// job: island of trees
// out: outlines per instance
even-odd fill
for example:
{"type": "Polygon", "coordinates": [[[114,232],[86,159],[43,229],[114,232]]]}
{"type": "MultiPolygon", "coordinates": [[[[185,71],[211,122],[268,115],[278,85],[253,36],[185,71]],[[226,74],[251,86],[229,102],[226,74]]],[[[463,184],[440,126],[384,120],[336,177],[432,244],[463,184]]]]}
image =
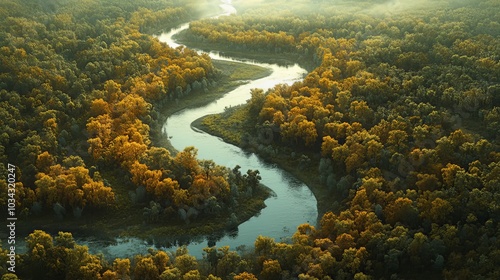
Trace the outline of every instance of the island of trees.
{"type": "MultiPolygon", "coordinates": [[[[500,224],[500,84],[500,24],[494,20],[500,11],[497,1],[422,1],[427,7],[388,1],[339,1],[294,1],[283,9],[283,3],[238,3],[239,15],[193,22],[184,39],[209,47],[225,49],[245,56],[257,53],[293,59],[312,69],[302,82],[254,90],[246,105],[203,120],[204,128],[282,165],[304,179],[316,194],[322,215],[316,227],[303,223],[287,242],[260,236],[252,249],[238,252],[226,247],[204,249],[204,258],[198,261],[181,246],[175,253],[151,250],[132,259],[107,260],[75,242],[70,232],[49,233],[36,229],[26,238],[27,252],[17,258],[20,279],[416,279],[426,277],[440,279],[500,279],[500,224]],[[239,127],[225,125],[224,121],[236,121],[239,127]]],[[[181,225],[220,215],[256,195],[260,177],[258,171],[241,172],[238,167],[221,167],[208,160],[197,161],[195,146],[176,153],[154,145],[156,129],[162,121],[161,110],[190,94],[207,91],[218,81],[219,74],[210,58],[185,48],[171,49],[150,35],[158,26],[167,27],[201,16],[200,2],[192,1],[136,1],[132,4],[115,1],[1,1],[0,64],[1,161],[17,165],[16,199],[18,215],[28,220],[47,220],[48,214],[68,223],[69,217],[127,213],[143,208],[141,220],[151,224],[169,220],[181,225]]],[[[3,248],[0,253],[2,279],[18,279],[5,269],[9,251],[3,248]]],[[[7,205],[7,179],[0,177],[0,205],[7,205]]],[[[235,217],[225,217],[226,226],[236,226],[235,217]]],[[[7,174],[6,165],[1,165],[0,175],[7,174]]]]}

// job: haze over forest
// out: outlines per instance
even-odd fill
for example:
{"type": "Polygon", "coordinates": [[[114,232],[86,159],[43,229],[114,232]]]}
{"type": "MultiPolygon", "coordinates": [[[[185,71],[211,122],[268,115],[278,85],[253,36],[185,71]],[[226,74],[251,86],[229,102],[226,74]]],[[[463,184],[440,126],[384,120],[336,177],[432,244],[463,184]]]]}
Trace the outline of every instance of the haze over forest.
{"type": "Polygon", "coordinates": [[[0,279],[425,279],[500,279],[500,34],[500,2],[492,0],[389,0],[357,1],[315,0],[272,1],[164,0],[56,0],[50,1],[0,0],[0,206],[9,231],[0,233],[0,279]],[[305,183],[315,196],[318,215],[317,222],[298,219],[300,224],[280,240],[260,235],[249,245],[233,248],[217,242],[260,213],[273,198],[273,186],[261,184],[264,175],[254,169],[218,165],[211,159],[199,159],[197,147],[174,148],[170,140],[178,135],[161,132],[167,118],[182,110],[208,104],[239,86],[270,74],[265,65],[297,65],[309,71],[301,81],[250,90],[242,105],[196,120],[192,125],[240,148],[243,155],[257,154],[259,158],[305,183]],[[171,249],[152,249],[130,256],[109,257],[78,243],[82,240],[112,243],[121,237],[143,240],[171,249]],[[188,21],[190,27],[174,37],[187,47],[172,48],[160,41],[158,35],[188,21]],[[192,48],[217,51],[234,58],[256,61],[256,65],[216,60],[192,48]],[[202,238],[209,240],[201,258],[194,257],[183,245],[202,238]],[[221,11],[220,2],[233,6],[237,13],[215,18],[221,11]]]}

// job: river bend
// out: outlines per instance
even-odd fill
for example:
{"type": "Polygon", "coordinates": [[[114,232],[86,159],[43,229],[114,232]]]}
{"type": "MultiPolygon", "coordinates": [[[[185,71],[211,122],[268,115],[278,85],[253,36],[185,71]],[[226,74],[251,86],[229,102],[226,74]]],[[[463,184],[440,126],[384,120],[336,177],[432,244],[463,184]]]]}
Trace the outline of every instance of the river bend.
{"type": "MultiPolygon", "coordinates": [[[[260,235],[271,237],[279,240],[291,236],[298,225],[308,222],[315,225],[317,217],[316,199],[306,185],[275,165],[266,163],[253,153],[248,153],[233,145],[227,143],[216,137],[195,129],[191,127],[191,123],[195,120],[206,115],[223,112],[224,108],[243,104],[251,97],[250,90],[254,88],[261,88],[265,90],[279,84],[289,84],[303,79],[307,71],[296,64],[287,66],[249,61],[222,56],[216,50],[209,53],[212,59],[240,62],[261,66],[273,70],[269,76],[247,83],[229,92],[219,99],[205,106],[191,109],[185,109],[169,117],[163,127],[163,133],[171,137],[170,141],[174,148],[181,150],[188,146],[195,146],[198,150],[198,158],[203,159],[210,159],[217,163],[231,168],[239,164],[243,173],[248,169],[258,169],[262,177],[262,183],[272,189],[277,194],[265,201],[267,207],[262,210],[260,215],[253,217],[238,227],[238,233],[236,237],[225,237],[217,242],[217,246],[229,245],[233,249],[240,245],[253,246],[255,239],[260,235]]],[[[181,45],[171,37],[183,30],[188,28],[190,24],[183,24],[178,28],[158,36],[159,40],[173,47],[181,45]]],[[[187,246],[191,254],[198,255],[201,249],[209,245],[205,241],[187,246]]],[[[225,11],[221,16],[228,15],[236,12],[230,1],[223,1],[221,8],[225,11]]]]}
{"type": "MultiPolygon", "coordinates": [[[[219,138],[195,129],[191,125],[194,120],[207,115],[223,112],[224,108],[243,104],[251,97],[250,90],[254,88],[261,88],[265,90],[279,84],[289,84],[303,79],[308,72],[296,64],[287,66],[243,60],[222,56],[216,50],[209,53],[212,59],[246,63],[271,69],[272,73],[268,76],[257,80],[250,81],[227,93],[217,100],[205,106],[194,108],[185,109],[174,114],[167,119],[162,129],[163,137],[169,137],[174,149],[181,150],[188,146],[195,146],[198,150],[198,159],[210,159],[218,164],[232,168],[237,165],[241,166],[242,173],[249,169],[259,169],[262,178],[261,183],[272,189],[276,195],[269,198],[265,201],[266,206],[260,213],[238,226],[238,231],[218,239],[215,245],[219,247],[228,245],[233,250],[242,245],[248,248],[253,246],[256,239],[259,235],[271,237],[278,241],[288,239],[295,231],[298,225],[305,223],[315,224],[318,216],[316,199],[308,187],[290,174],[273,164],[266,163],[255,154],[246,152],[236,146],[226,143],[219,138]]],[[[98,240],[78,240],[78,242],[88,246],[91,253],[102,253],[107,259],[124,258],[132,258],[138,254],[144,254],[152,247],[165,250],[171,250],[171,248],[157,247],[144,240],[136,238],[117,238],[116,242],[104,244],[98,240]]],[[[187,236],[185,241],[189,241],[188,249],[190,254],[201,259],[203,255],[203,248],[213,246],[213,239],[210,243],[206,238],[200,240],[187,236]]],[[[161,34],[158,39],[174,48],[181,45],[172,38],[176,34],[188,28],[190,23],[185,23],[167,33],[161,34]]],[[[236,13],[236,9],[231,4],[231,0],[224,0],[220,6],[223,11],[220,16],[224,16],[236,13]]],[[[154,244],[155,238],[151,237],[154,244]]]]}

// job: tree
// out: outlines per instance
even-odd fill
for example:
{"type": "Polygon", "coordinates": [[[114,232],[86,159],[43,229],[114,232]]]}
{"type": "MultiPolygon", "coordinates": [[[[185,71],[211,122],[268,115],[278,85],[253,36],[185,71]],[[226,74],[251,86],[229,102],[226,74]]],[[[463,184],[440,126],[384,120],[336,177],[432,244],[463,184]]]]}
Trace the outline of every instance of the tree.
{"type": "Polygon", "coordinates": [[[306,146],[310,146],[315,143],[318,135],[315,124],[313,122],[307,121],[304,120],[298,124],[298,129],[299,133],[298,136],[302,138],[306,146]]]}
{"type": "Polygon", "coordinates": [[[130,259],[122,259],[118,258],[113,261],[113,271],[116,272],[117,278],[120,279],[126,280],[130,280],[130,259]]]}
{"type": "MultiPolygon", "coordinates": [[[[372,204],[368,198],[366,189],[362,188],[356,192],[355,196],[351,201],[351,210],[357,209],[358,210],[368,210],[372,208],[372,204]]],[[[366,184],[365,182],[364,185],[366,184]]]]}
{"type": "Polygon", "coordinates": [[[60,246],[68,249],[72,249],[75,247],[76,243],[71,233],[67,232],[60,232],[57,234],[59,235],[54,238],[55,244],[55,246],[60,246]]]}
{"type": "Polygon", "coordinates": [[[418,175],[417,173],[417,180],[418,180],[415,184],[419,190],[423,191],[430,190],[435,190],[440,189],[441,184],[436,175],[432,174],[423,174],[419,173],[418,175]]]}
{"type": "Polygon", "coordinates": [[[114,272],[110,270],[106,270],[102,275],[101,279],[104,280],[115,280],[119,279],[116,272],[114,272]]]}
{"type": "Polygon", "coordinates": [[[185,274],[190,271],[192,270],[196,270],[198,266],[198,264],[195,257],[187,254],[182,254],[184,255],[176,256],[174,263],[175,267],[179,269],[181,273],[181,274],[185,274]]]}
{"type": "Polygon", "coordinates": [[[161,147],[150,147],[146,152],[144,156],[144,163],[152,169],[163,169],[166,173],[168,168],[171,168],[172,162],[172,158],[169,151],[165,148],[161,147]]]}
{"type": "Polygon", "coordinates": [[[235,275],[233,279],[236,280],[258,280],[258,279],[254,274],[247,272],[242,272],[241,274],[235,275]]]}
{"type": "Polygon", "coordinates": [[[255,253],[258,255],[264,256],[268,256],[270,255],[275,244],[275,243],[274,239],[267,237],[266,237],[259,235],[255,241],[255,253]]]}
{"type": "Polygon", "coordinates": [[[374,114],[373,110],[369,107],[366,101],[358,101],[354,100],[356,101],[351,102],[349,112],[349,114],[351,122],[358,122],[362,124],[366,127],[371,127],[374,120],[374,114]]]}
{"type": "Polygon", "coordinates": [[[11,273],[7,273],[3,275],[1,279],[2,280],[17,280],[19,279],[16,274],[11,273]]]}
{"type": "Polygon", "coordinates": [[[353,275],[354,275],[359,272],[362,272],[359,270],[363,270],[364,265],[368,256],[368,252],[367,252],[366,248],[362,247],[358,249],[355,248],[351,248],[346,250],[345,249],[342,255],[342,266],[353,275]]]}
{"type": "Polygon", "coordinates": [[[191,270],[184,274],[182,278],[184,280],[202,280],[200,272],[197,270],[191,270]]]}
{"type": "Polygon", "coordinates": [[[121,135],[112,140],[111,147],[110,151],[122,166],[128,166],[141,157],[147,149],[147,145],[143,143],[134,141],[134,140],[129,138],[129,136],[125,135],[121,135]]]}
{"type": "Polygon", "coordinates": [[[365,164],[364,155],[364,154],[355,153],[351,153],[345,160],[345,163],[346,171],[349,173],[356,171],[357,169],[361,167],[365,164]]]}
{"type": "Polygon", "coordinates": [[[82,186],[83,194],[85,198],[85,202],[94,207],[100,208],[104,208],[112,206],[115,204],[115,196],[113,192],[111,187],[106,187],[102,181],[97,182],[93,181],[85,184],[82,186]]]}
{"type": "Polygon", "coordinates": [[[178,170],[177,171],[179,178],[188,175],[192,176],[199,173],[199,166],[198,162],[196,158],[197,153],[197,149],[193,147],[186,147],[183,151],[179,152],[174,159],[175,166],[178,170]]]}
{"type": "Polygon", "coordinates": [[[355,241],[353,237],[350,234],[346,233],[341,233],[335,240],[335,244],[339,246],[342,251],[351,248],[355,246],[355,241]]]}
{"type": "Polygon", "coordinates": [[[111,113],[111,111],[110,104],[101,98],[97,99],[94,99],[91,104],[90,109],[90,113],[92,117],[96,117],[100,115],[107,115],[111,113]]]}
{"type": "Polygon", "coordinates": [[[89,118],[87,125],[87,130],[91,136],[87,141],[90,145],[89,149],[89,153],[96,159],[104,158],[107,154],[108,145],[109,145],[112,139],[112,124],[113,122],[109,114],[104,114],[98,116],[94,118],[89,118]]]}
{"type": "Polygon", "coordinates": [[[327,156],[331,155],[333,149],[339,146],[339,144],[337,140],[332,137],[328,135],[323,137],[323,140],[321,148],[322,154],[325,157],[329,157],[327,156]]]}
{"type": "Polygon", "coordinates": [[[155,266],[154,261],[151,257],[142,257],[137,260],[134,271],[134,278],[136,279],[155,280],[160,279],[158,268],[155,266]]]}
{"type": "Polygon", "coordinates": [[[70,251],[65,261],[68,263],[68,270],[66,276],[71,279],[97,279],[101,278],[100,272],[102,268],[101,260],[96,256],[92,255],[88,253],[88,247],[84,246],[76,245],[74,249],[70,251]]]}
{"type": "Polygon", "coordinates": [[[424,234],[420,232],[418,232],[414,234],[413,239],[409,245],[408,248],[408,252],[410,256],[411,261],[413,265],[421,266],[426,264],[424,262],[429,260],[427,255],[425,254],[429,253],[429,250],[428,237],[424,234]]]}
{"type": "Polygon", "coordinates": [[[42,153],[37,157],[36,167],[42,172],[48,173],[51,166],[54,165],[55,165],[55,158],[48,152],[46,151],[42,153]]]}
{"type": "Polygon", "coordinates": [[[249,114],[255,118],[257,118],[263,107],[266,100],[266,98],[264,94],[262,89],[252,89],[250,93],[251,93],[251,98],[247,101],[249,108],[249,114]]]}
{"type": "Polygon", "coordinates": [[[435,198],[431,203],[431,208],[428,214],[430,219],[435,222],[439,224],[445,223],[448,219],[448,215],[452,213],[453,212],[453,208],[449,202],[440,198],[435,198]]]}
{"type": "Polygon", "coordinates": [[[170,268],[165,269],[160,276],[160,279],[163,280],[174,280],[181,279],[182,275],[180,270],[178,268],[174,267],[170,267],[170,268]]]}
{"type": "Polygon", "coordinates": [[[465,171],[459,166],[455,164],[449,163],[445,167],[441,169],[443,181],[444,185],[449,188],[449,187],[453,187],[455,184],[455,177],[457,173],[461,171],[465,171]]]}
{"type": "Polygon", "coordinates": [[[407,140],[408,136],[406,132],[401,130],[391,130],[388,135],[387,144],[392,152],[405,152],[405,151],[407,147],[407,140]]]}
{"type": "Polygon", "coordinates": [[[26,239],[26,241],[28,248],[28,252],[33,253],[31,254],[36,254],[38,253],[43,255],[44,254],[45,250],[51,249],[53,246],[53,237],[41,230],[35,230],[34,232],[29,235],[26,239]],[[44,251],[36,251],[35,252],[36,248],[43,249],[44,251]]]}
{"type": "Polygon", "coordinates": [[[142,97],[132,94],[127,95],[112,108],[114,108],[113,113],[118,114],[121,122],[124,123],[131,122],[139,118],[143,117],[149,113],[151,108],[151,104],[147,103],[142,97]]]}
{"type": "Polygon", "coordinates": [[[277,260],[273,260],[269,259],[271,260],[265,260],[262,265],[261,278],[264,279],[281,279],[281,272],[282,270],[280,264],[277,260]]]}
{"type": "Polygon", "coordinates": [[[417,208],[413,206],[414,202],[407,198],[398,197],[395,201],[388,204],[384,210],[384,214],[389,224],[396,224],[398,221],[407,225],[413,226],[417,224],[418,212],[417,208]]]}
{"type": "Polygon", "coordinates": [[[233,251],[229,251],[229,246],[224,246],[217,249],[217,253],[219,258],[216,268],[217,274],[222,276],[225,275],[230,275],[238,272],[242,270],[241,263],[242,263],[242,259],[237,253],[233,251]]]}

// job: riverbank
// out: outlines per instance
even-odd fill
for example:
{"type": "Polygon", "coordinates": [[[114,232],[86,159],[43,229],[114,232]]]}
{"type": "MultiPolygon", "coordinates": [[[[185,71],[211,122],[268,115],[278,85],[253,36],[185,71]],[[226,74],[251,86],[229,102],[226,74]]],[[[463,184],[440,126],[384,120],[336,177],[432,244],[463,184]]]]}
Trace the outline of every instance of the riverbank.
{"type": "Polygon", "coordinates": [[[328,211],[337,211],[340,200],[335,203],[332,202],[332,193],[320,182],[319,167],[319,160],[304,161],[304,159],[319,159],[319,155],[303,151],[294,151],[286,147],[272,146],[262,146],[256,138],[251,136],[256,129],[247,123],[245,119],[248,114],[248,108],[242,104],[242,106],[234,107],[220,114],[211,115],[205,116],[194,121],[192,126],[212,135],[219,137],[226,142],[237,146],[246,151],[257,154],[267,162],[277,164],[278,167],[288,172],[308,186],[317,200],[318,220],[328,211]]]}
{"type": "MultiPolygon", "coordinates": [[[[116,196],[116,205],[112,208],[101,211],[84,210],[81,217],[75,218],[70,212],[62,219],[58,218],[50,211],[40,215],[23,220],[18,223],[17,233],[19,237],[25,237],[36,229],[40,229],[55,235],[58,231],[72,232],[75,238],[84,239],[89,238],[111,242],[120,237],[132,237],[157,240],[162,239],[164,244],[176,244],[188,242],[187,235],[195,240],[208,236],[223,236],[226,231],[233,230],[239,225],[257,214],[266,206],[264,202],[273,193],[270,189],[262,185],[256,188],[251,198],[241,199],[233,212],[237,218],[228,224],[232,213],[225,211],[216,217],[196,219],[187,223],[178,219],[175,214],[155,222],[147,222],[143,214],[145,208],[150,206],[147,202],[134,204],[130,201],[129,190],[133,187],[126,175],[114,166],[108,166],[100,170],[101,175],[106,178],[111,186],[119,186],[114,189],[116,196]]],[[[161,118],[151,130],[152,145],[158,147],[167,147],[173,155],[177,152],[170,144],[167,137],[161,132],[162,125],[169,116],[183,109],[201,106],[212,102],[238,86],[252,80],[267,76],[271,73],[271,69],[236,62],[220,61],[213,61],[214,65],[219,71],[219,78],[214,86],[210,87],[207,92],[202,91],[194,92],[187,96],[162,108],[161,113],[161,118]]]]}
{"type": "Polygon", "coordinates": [[[211,88],[206,92],[201,90],[195,91],[189,95],[170,104],[161,109],[161,117],[153,128],[152,135],[152,141],[154,146],[165,147],[174,155],[178,152],[171,144],[167,135],[162,134],[162,128],[168,117],[175,113],[185,109],[203,106],[216,100],[228,92],[241,85],[248,83],[248,81],[262,78],[271,74],[272,70],[258,66],[243,63],[219,60],[212,60],[213,64],[219,71],[219,78],[216,85],[211,88]]]}
{"type": "Polygon", "coordinates": [[[217,50],[221,56],[226,56],[242,60],[255,61],[272,64],[276,64],[280,66],[288,66],[296,63],[298,64],[309,72],[313,70],[318,66],[314,63],[312,58],[293,52],[282,52],[272,53],[268,51],[247,49],[239,49],[236,47],[232,47],[227,44],[210,42],[206,40],[200,40],[197,38],[193,38],[193,36],[188,29],[181,32],[174,37],[176,41],[191,48],[197,49],[208,52],[213,50],[217,50]]]}
{"type": "MultiPolygon", "coordinates": [[[[266,207],[264,200],[273,195],[273,190],[259,183],[251,197],[237,199],[238,206],[232,211],[224,211],[219,216],[210,218],[207,224],[207,219],[196,220],[188,223],[181,222],[175,218],[168,221],[162,221],[162,225],[150,224],[146,226],[129,226],[125,236],[138,237],[147,240],[154,236],[154,240],[164,246],[175,244],[179,245],[207,237],[214,239],[224,236],[229,231],[234,231],[238,225],[253,217],[266,207]],[[232,216],[236,217],[236,220],[231,220],[232,216]]],[[[206,91],[201,90],[195,91],[188,95],[171,103],[160,110],[162,117],[152,129],[151,134],[153,146],[167,148],[173,156],[179,151],[171,145],[168,135],[162,132],[163,125],[170,116],[185,109],[203,106],[218,99],[228,92],[250,81],[262,78],[271,74],[272,70],[262,67],[243,63],[219,60],[212,60],[213,64],[219,72],[217,82],[206,91]]]]}

